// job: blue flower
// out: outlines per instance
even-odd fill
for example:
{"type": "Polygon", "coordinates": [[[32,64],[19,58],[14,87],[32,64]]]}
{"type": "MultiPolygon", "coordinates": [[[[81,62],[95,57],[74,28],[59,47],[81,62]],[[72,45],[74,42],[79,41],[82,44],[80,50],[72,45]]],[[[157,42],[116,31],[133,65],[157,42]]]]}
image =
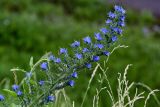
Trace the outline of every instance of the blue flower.
{"type": "Polygon", "coordinates": [[[118,41],[117,40],[117,36],[112,36],[111,38],[112,42],[118,41]]]}
{"type": "Polygon", "coordinates": [[[88,44],[92,43],[91,42],[91,38],[88,36],[84,38],[83,37],[83,41],[88,44]]]}
{"type": "Polygon", "coordinates": [[[105,47],[101,44],[95,44],[94,47],[97,48],[101,49],[105,47]]]}
{"type": "Polygon", "coordinates": [[[78,76],[77,72],[74,72],[70,75],[74,78],[77,78],[78,76]]]}
{"type": "Polygon", "coordinates": [[[15,91],[19,90],[19,86],[15,84],[13,86],[12,84],[12,89],[15,91]]]}
{"type": "Polygon", "coordinates": [[[88,48],[83,48],[82,53],[84,53],[89,52],[88,48]]]}
{"type": "Polygon", "coordinates": [[[26,72],[26,77],[29,78],[32,76],[32,72],[26,72]]]}
{"type": "Polygon", "coordinates": [[[17,92],[17,96],[21,96],[23,94],[20,90],[18,91],[17,92]]]}
{"type": "Polygon", "coordinates": [[[82,59],[82,54],[76,53],[75,55],[77,59],[80,59],[78,60],[82,59]]]}
{"type": "Polygon", "coordinates": [[[96,40],[100,41],[104,38],[102,38],[100,33],[95,33],[95,36],[96,40]]]}
{"type": "Polygon", "coordinates": [[[50,61],[54,61],[55,57],[52,55],[50,55],[49,58],[50,61]]]}
{"type": "Polygon", "coordinates": [[[48,70],[48,63],[47,62],[43,62],[40,66],[42,70],[48,70]]]}
{"type": "Polygon", "coordinates": [[[71,80],[67,82],[68,85],[72,87],[76,84],[75,83],[74,80],[71,80]]]}
{"type": "Polygon", "coordinates": [[[55,96],[53,96],[49,95],[47,98],[47,102],[53,102],[55,100],[55,96]]]}
{"type": "Polygon", "coordinates": [[[60,48],[60,54],[67,54],[67,49],[63,48],[60,48]]]}
{"type": "Polygon", "coordinates": [[[98,56],[93,56],[92,59],[95,63],[96,62],[100,60],[100,57],[98,56]]]}
{"type": "Polygon", "coordinates": [[[122,29],[118,28],[119,27],[115,27],[111,29],[118,34],[122,34],[122,29]]]}
{"type": "Polygon", "coordinates": [[[44,85],[44,81],[42,80],[41,80],[37,83],[41,86],[44,85]]]}
{"type": "Polygon", "coordinates": [[[0,101],[3,101],[5,99],[3,95],[0,95],[0,101]]]}
{"type": "Polygon", "coordinates": [[[105,28],[101,28],[100,30],[103,34],[107,34],[108,32],[109,31],[105,28]]]}
{"type": "Polygon", "coordinates": [[[108,24],[112,23],[112,20],[111,19],[107,19],[106,22],[106,24],[108,24]]]}
{"type": "Polygon", "coordinates": [[[56,63],[61,63],[61,59],[59,58],[57,58],[53,61],[56,63]]]}
{"type": "Polygon", "coordinates": [[[109,12],[108,14],[109,18],[113,18],[111,19],[116,18],[116,14],[112,12],[109,12]]]}
{"type": "Polygon", "coordinates": [[[125,14],[126,11],[120,6],[115,5],[114,9],[116,10],[114,11],[117,11],[123,14],[125,14]]]}
{"type": "Polygon", "coordinates": [[[123,15],[119,17],[120,22],[121,21],[124,21],[125,20],[125,16],[123,15]]]}
{"type": "Polygon", "coordinates": [[[93,66],[89,63],[86,63],[85,66],[89,69],[93,66]]]}
{"type": "Polygon", "coordinates": [[[110,54],[110,52],[106,51],[104,51],[103,54],[107,56],[111,55],[110,54]]]}
{"type": "Polygon", "coordinates": [[[122,29],[118,29],[117,33],[120,34],[122,34],[122,29]]]}
{"type": "Polygon", "coordinates": [[[125,22],[121,21],[117,23],[119,24],[118,25],[122,27],[126,26],[125,25],[125,22]]]}
{"type": "Polygon", "coordinates": [[[80,42],[78,41],[73,41],[75,42],[71,44],[71,47],[79,47],[80,46],[80,42]]]}

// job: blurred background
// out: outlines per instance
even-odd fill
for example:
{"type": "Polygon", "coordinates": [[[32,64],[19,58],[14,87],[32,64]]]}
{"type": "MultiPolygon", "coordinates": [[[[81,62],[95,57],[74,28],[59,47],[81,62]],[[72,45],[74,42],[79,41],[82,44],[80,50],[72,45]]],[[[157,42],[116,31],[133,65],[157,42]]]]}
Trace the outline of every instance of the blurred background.
{"type": "MultiPolygon", "coordinates": [[[[24,68],[25,70],[29,70],[29,61],[31,56],[33,56],[35,62],[44,54],[49,51],[51,51],[55,54],[57,54],[60,47],[69,47],[69,44],[76,40],[81,40],[82,37],[89,35],[93,35],[105,22],[105,20],[109,11],[112,10],[114,5],[117,4],[123,5],[127,12],[126,28],[124,30],[124,35],[120,41],[120,44],[124,44],[130,47],[126,49],[119,49],[114,52],[111,56],[108,64],[109,68],[107,75],[109,75],[109,79],[114,88],[117,83],[117,72],[123,72],[127,64],[134,64],[131,68],[128,73],[128,79],[131,81],[142,82],[149,86],[153,89],[160,89],[160,20],[160,1],[158,0],[134,0],[130,1],[124,0],[115,1],[101,0],[0,0],[0,88],[9,88],[9,84],[13,84],[13,73],[9,71],[11,68],[16,67],[24,68]]],[[[76,81],[77,85],[73,88],[67,88],[67,93],[71,99],[75,101],[77,105],[81,103],[83,97],[90,77],[92,72],[90,71],[85,71],[80,74],[78,79],[76,81]]],[[[85,103],[86,107],[90,107],[92,103],[92,98],[96,91],[95,88],[99,85],[96,76],[93,82],[85,103]]],[[[102,94],[100,98],[100,103],[101,107],[108,107],[111,101],[102,94]]],[[[155,100],[149,100],[149,107],[157,107],[155,100]]],[[[136,107],[141,107],[140,104],[136,107]]],[[[23,74],[21,74],[20,77],[21,78],[23,74]]]]}

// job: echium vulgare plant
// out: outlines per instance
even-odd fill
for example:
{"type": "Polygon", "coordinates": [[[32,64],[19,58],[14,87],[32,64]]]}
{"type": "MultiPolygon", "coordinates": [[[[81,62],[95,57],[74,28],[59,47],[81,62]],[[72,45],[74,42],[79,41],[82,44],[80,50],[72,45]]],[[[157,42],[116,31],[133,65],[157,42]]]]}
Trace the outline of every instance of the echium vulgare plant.
{"type": "MultiPolygon", "coordinates": [[[[70,52],[65,48],[60,48],[58,57],[54,55],[50,52],[46,54],[38,61],[34,64],[33,63],[33,58],[31,58],[30,63],[31,70],[25,70],[17,68],[11,69],[11,71],[13,71],[15,75],[15,84],[12,85],[12,90],[3,89],[6,91],[10,93],[14,96],[16,96],[16,101],[15,99],[16,105],[18,105],[24,107],[37,107],[49,104],[50,103],[54,103],[55,99],[56,99],[55,95],[55,91],[58,90],[62,89],[68,86],[73,87],[75,84],[74,78],[75,80],[78,76],[78,72],[79,74],[82,69],[91,69],[92,67],[92,63],[100,60],[100,56],[109,56],[110,54],[109,50],[110,50],[115,43],[122,34],[122,29],[125,25],[125,10],[120,6],[115,5],[117,6],[114,7],[114,12],[109,12],[108,14],[108,18],[105,23],[105,26],[100,29],[100,31],[96,32],[93,37],[89,36],[85,37],[82,39],[83,43],[79,41],[75,41],[70,45],[72,51],[70,52]],[[17,77],[15,73],[15,71],[21,71],[25,73],[25,76],[19,84],[17,81],[17,77]],[[43,78],[39,79],[35,74],[40,73],[44,74],[43,78]]],[[[4,106],[8,107],[10,104],[7,103],[7,97],[0,95],[0,101],[4,106]]]]}

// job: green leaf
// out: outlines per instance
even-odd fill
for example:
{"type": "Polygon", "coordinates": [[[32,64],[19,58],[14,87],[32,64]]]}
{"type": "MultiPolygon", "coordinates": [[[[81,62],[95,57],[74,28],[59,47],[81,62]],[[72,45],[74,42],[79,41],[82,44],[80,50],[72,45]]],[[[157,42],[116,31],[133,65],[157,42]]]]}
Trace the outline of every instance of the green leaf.
{"type": "Polygon", "coordinates": [[[29,64],[32,69],[33,66],[33,57],[31,57],[30,60],[29,64]]]}
{"type": "Polygon", "coordinates": [[[11,95],[12,96],[16,97],[17,95],[15,92],[7,89],[3,89],[3,91],[4,91],[11,95]]]}
{"type": "Polygon", "coordinates": [[[25,73],[26,71],[22,69],[16,68],[14,68],[9,71],[13,72],[16,71],[20,71],[25,73]]]}
{"type": "Polygon", "coordinates": [[[11,107],[21,107],[21,105],[17,105],[13,103],[12,102],[11,107]]]}
{"type": "Polygon", "coordinates": [[[30,80],[30,83],[36,85],[37,85],[36,81],[32,80],[30,80]]]}

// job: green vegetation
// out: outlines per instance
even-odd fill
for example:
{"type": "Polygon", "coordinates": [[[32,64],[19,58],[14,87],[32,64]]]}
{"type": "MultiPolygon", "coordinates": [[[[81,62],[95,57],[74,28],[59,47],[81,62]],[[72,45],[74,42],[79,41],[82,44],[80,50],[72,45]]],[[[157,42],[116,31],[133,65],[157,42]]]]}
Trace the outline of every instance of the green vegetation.
{"type": "MultiPolygon", "coordinates": [[[[101,0],[53,0],[55,1],[49,0],[0,0],[0,54],[1,58],[0,63],[0,78],[1,84],[5,78],[13,80],[13,75],[10,69],[18,66],[27,70],[29,68],[28,63],[31,56],[33,56],[35,60],[39,59],[45,52],[52,51],[55,55],[58,51],[57,50],[61,47],[69,47],[69,44],[74,40],[76,40],[88,35],[93,35],[93,33],[99,29],[105,21],[106,15],[110,7],[105,1],[101,0]]],[[[159,82],[160,70],[160,45],[158,37],[160,34],[150,29],[156,21],[150,13],[146,12],[140,13],[138,14],[131,10],[128,10],[127,15],[127,26],[125,30],[123,38],[121,40],[121,44],[129,46],[129,48],[116,50],[114,54],[112,54],[108,63],[109,69],[107,73],[111,84],[114,87],[117,81],[117,72],[121,72],[125,68],[127,64],[133,64],[133,65],[128,73],[128,79],[132,81],[141,82],[146,84],[154,89],[160,89],[160,80],[159,82]],[[144,32],[144,28],[148,28],[150,32],[144,32]]],[[[77,85],[72,89],[68,89],[67,92],[71,99],[79,104],[83,97],[89,79],[92,72],[87,72],[83,71],[76,83],[81,85],[77,85]]],[[[93,80],[91,87],[92,87],[89,91],[85,103],[86,107],[88,107],[92,103],[92,99],[91,99],[96,91],[95,89],[97,86],[97,80],[98,76],[95,76],[95,80],[93,80]]],[[[100,98],[102,107],[105,107],[107,104],[107,99],[102,95],[100,98]]],[[[148,106],[156,107],[156,103],[154,100],[150,100],[148,106]]],[[[9,87],[7,84],[3,83],[0,87],[9,87]]],[[[116,87],[114,91],[116,92],[116,87]]],[[[10,84],[14,82],[12,81],[10,84]]]]}

